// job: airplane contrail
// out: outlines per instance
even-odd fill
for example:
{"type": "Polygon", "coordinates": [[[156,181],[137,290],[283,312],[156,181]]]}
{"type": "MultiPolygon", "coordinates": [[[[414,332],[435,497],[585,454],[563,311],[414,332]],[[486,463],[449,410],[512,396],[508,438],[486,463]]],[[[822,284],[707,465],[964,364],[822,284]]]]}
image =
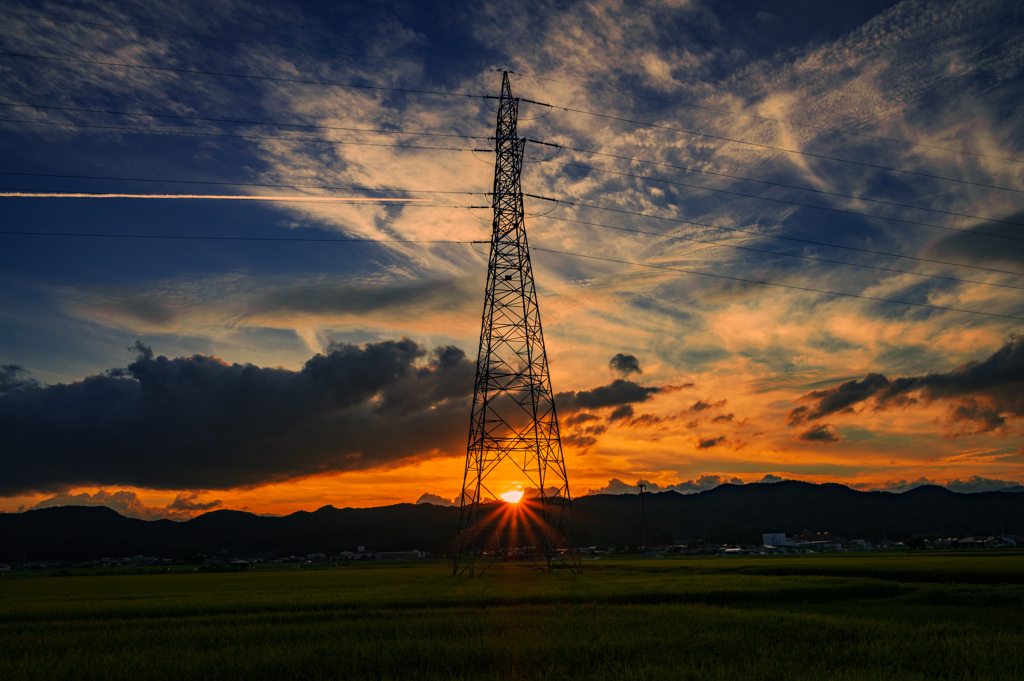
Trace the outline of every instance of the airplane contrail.
{"type": "Polygon", "coordinates": [[[133,198],[156,199],[202,199],[225,200],[245,200],[291,202],[423,202],[431,199],[399,198],[339,197],[317,197],[210,195],[178,194],[137,194],[115,193],[104,194],[90,193],[42,192],[14,192],[0,192],[0,197],[63,198],[133,198]]]}

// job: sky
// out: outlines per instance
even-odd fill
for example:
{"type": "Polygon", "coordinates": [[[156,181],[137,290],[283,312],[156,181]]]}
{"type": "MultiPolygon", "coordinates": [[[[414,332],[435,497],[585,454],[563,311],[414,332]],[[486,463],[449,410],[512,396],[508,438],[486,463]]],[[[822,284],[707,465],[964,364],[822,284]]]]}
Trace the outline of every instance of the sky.
{"type": "MultiPolygon", "coordinates": [[[[526,222],[572,495],[628,492],[642,479],[651,491],[697,492],[722,485],[793,479],[899,492],[927,482],[973,493],[1024,484],[1024,8],[1017,2],[768,3],[691,1],[275,3],[208,0],[197,2],[0,2],[0,469],[0,511],[73,503],[106,505],[135,517],[184,519],[220,507],[266,514],[459,498],[488,257],[489,235],[495,101],[506,69],[520,106],[519,132],[528,142],[522,182],[526,197],[526,222]]],[[[497,489],[522,487],[509,477],[497,489]]]]}

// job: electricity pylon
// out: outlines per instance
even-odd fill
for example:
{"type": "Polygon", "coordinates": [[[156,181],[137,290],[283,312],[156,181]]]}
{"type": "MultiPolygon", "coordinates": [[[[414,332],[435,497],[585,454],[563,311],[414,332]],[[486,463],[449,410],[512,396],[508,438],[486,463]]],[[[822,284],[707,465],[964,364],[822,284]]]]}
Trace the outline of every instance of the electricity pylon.
{"type": "Polygon", "coordinates": [[[523,196],[520,179],[525,141],[517,136],[518,99],[512,96],[508,73],[504,73],[497,117],[495,141],[496,158],[493,191],[493,225],[473,403],[462,492],[460,522],[452,574],[480,574],[497,560],[524,559],[551,569],[557,561],[578,573],[582,566],[573,544],[574,527],[570,494],[543,337],[538,302],[525,230],[523,196]],[[487,484],[487,478],[506,461],[529,482],[526,496],[517,504],[501,502],[487,484]]]}

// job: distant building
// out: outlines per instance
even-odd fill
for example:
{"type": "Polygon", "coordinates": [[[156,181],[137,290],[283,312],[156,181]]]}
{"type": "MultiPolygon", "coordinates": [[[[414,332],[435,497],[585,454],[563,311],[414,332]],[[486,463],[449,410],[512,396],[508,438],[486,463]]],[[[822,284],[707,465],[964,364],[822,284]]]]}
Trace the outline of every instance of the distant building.
{"type": "Polygon", "coordinates": [[[784,533],[768,533],[762,535],[762,544],[775,547],[782,547],[788,545],[789,541],[784,533]]]}
{"type": "Polygon", "coordinates": [[[410,551],[400,551],[380,552],[378,555],[378,559],[383,560],[410,560],[424,558],[426,554],[424,552],[416,550],[412,550],[410,551]]]}

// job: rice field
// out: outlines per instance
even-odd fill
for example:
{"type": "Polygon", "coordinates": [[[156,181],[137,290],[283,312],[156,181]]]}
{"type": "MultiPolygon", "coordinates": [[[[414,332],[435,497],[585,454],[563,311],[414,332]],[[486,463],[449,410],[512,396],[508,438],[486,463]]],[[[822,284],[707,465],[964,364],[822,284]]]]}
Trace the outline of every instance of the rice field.
{"type": "Polygon", "coordinates": [[[103,576],[7,575],[0,580],[0,679],[646,679],[1024,679],[1024,552],[980,551],[976,553],[869,554],[704,558],[588,560],[581,578],[559,570],[550,575],[522,565],[498,565],[479,579],[452,578],[449,565],[424,562],[293,569],[263,569],[238,573],[169,572],[162,574],[103,576]]]}

